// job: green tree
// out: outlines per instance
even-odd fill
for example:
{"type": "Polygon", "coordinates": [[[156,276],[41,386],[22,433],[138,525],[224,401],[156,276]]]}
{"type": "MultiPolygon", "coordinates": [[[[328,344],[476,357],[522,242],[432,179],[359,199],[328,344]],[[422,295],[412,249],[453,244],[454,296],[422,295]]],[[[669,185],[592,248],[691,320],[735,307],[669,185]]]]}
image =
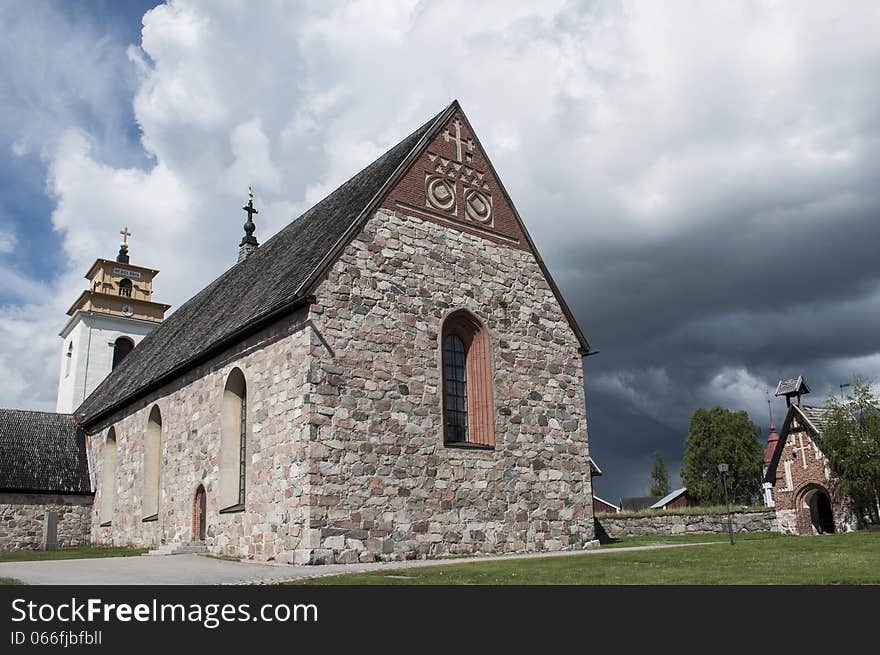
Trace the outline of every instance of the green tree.
{"type": "Polygon", "coordinates": [[[734,412],[717,406],[710,409],[699,408],[692,415],[686,440],[681,478],[689,493],[703,504],[724,504],[724,493],[720,476],[717,467],[719,463],[727,463],[730,469],[725,475],[731,503],[749,505],[760,492],[762,477],[763,449],[759,441],[760,429],[749,418],[745,411],[734,412]]]}
{"type": "Polygon", "coordinates": [[[651,478],[650,495],[655,496],[666,496],[670,491],[670,483],[669,476],[663,455],[660,451],[655,451],[654,456],[654,460],[651,472],[651,478]]]}
{"type": "Polygon", "coordinates": [[[847,397],[840,399],[830,394],[827,405],[829,410],[823,431],[818,440],[821,448],[835,477],[837,486],[836,492],[851,497],[857,505],[871,514],[875,520],[880,519],[880,438],[880,413],[872,384],[854,375],[847,397]]]}

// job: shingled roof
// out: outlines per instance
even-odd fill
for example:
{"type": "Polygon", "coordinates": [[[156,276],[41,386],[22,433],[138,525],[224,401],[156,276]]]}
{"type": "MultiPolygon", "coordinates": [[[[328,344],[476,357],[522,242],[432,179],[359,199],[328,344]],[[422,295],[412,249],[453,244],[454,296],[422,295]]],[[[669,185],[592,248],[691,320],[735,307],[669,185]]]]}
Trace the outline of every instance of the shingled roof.
{"type": "Polygon", "coordinates": [[[77,417],[85,426],[124,402],[163,383],[242,336],[242,330],[295,307],[308,293],[307,286],[314,272],[368,206],[385,183],[442,114],[444,110],[260,246],[246,259],[232,267],[183,305],[143,340],[76,410],[77,417]]]}
{"type": "Polygon", "coordinates": [[[778,383],[775,396],[784,396],[809,394],[810,390],[802,376],[797,376],[799,377],[780,380],[778,383]]]}
{"type": "Polygon", "coordinates": [[[797,408],[803,416],[815,429],[819,435],[824,431],[831,409],[827,407],[803,405],[797,408]]]}
{"type": "Polygon", "coordinates": [[[91,487],[85,445],[85,435],[74,420],[72,415],[13,409],[0,409],[0,490],[22,492],[85,494],[91,493],[91,487]]]}
{"type": "MultiPolygon", "coordinates": [[[[309,297],[325,272],[401,175],[439,129],[461,106],[454,100],[450,105],[294,221],[180,307],[137,346],[76,410],[75,417],[87,429],[118,409],[170,381],[285,314],[308,303],[309,297]]],[[[589,347],[542,261],[533,248],[539,263],[572,326],[585,354],[589,354],[589,347]]]]}

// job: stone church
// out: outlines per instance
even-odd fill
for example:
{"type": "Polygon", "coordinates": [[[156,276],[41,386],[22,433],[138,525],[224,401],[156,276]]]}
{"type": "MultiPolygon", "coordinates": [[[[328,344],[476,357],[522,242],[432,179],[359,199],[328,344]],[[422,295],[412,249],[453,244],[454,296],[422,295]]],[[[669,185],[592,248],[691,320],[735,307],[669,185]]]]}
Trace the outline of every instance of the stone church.
{"type": "Polygon", "coordinates": [[[786,397],[787,411],[781,430],[778,434],[772,420],[764,457],[764,475],[765,505],[775,508],[778,531],[790,534],[820,534],[851,530],[853,521],[850,499],[837,492],[834,476],[817,442],[825,426],[827,411],[825,407],[802,404],[801,397],[811,392],[802,376],[779,381],[775,396],[786,397]]]}
{"type": "Polygon", "coordinates": [[[99,260],[89,273],[90,287],[73,306],[62,353],[58,411],[71,411],[87,445],[88,474],[94,494],[89,526],[92,543],[145,546],[202,543],[211,553],[306,564],[367,561],[477,552],[545,551],[585,547],[594,541],[594,528],[582,361],[590,348],[458,102],[453,103],[260,246],[255,236],[253,196],[244,208],[248,215],[237,263],[163,321],[166,306],[151,299],[154,270],[129,264],[126,243],[117,261],[99,260]]]}

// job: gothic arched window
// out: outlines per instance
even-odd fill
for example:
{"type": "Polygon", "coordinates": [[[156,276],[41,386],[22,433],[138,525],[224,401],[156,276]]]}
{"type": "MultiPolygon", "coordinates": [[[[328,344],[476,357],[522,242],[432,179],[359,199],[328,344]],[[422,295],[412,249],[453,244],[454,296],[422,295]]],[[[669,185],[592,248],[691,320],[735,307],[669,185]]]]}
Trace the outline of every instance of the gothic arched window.
{"type": "Polygon", "coordinates": [[[477,318],[465,310],[456,310],[445,319],[441,333],[443,396],[443,423],[444,443],[448,445],[469,445],[495,447],[495,421],[492,394],[492,365],[488,333],[477,318]]]}
{"type": "Polygon", "coordinates": [[[158,406],[153,406],[149,416],[145,438],[143,476],[144,474],[142,516],[143,522],[158,519],[159,502],[162,438],[162,419],[160,410],[158,406]]]}
{"type": "Polygon", "coordinates": [[[107,435],[104,445],[103,453],[100,518],[102,527],[110,525],[113,515],[116,493],[116,474],[117,460],[115,428],[111,427],[107,435]]]}
{"type": "Polygon", "coordinates": [[[115,340],[112,363],[112,369],[115,369],[118,365],[134,348],[134,342],[128,337],[120,337],[115,340]]]}
{"type": "Polygon", "coordinates": [[[220,493],[221,512],[238,511],[244,509],[246,484],[247,410],[247,388],[245,378],[241,370],[235,367],[229,375],[223,393],[221,413],[220,493]]]}

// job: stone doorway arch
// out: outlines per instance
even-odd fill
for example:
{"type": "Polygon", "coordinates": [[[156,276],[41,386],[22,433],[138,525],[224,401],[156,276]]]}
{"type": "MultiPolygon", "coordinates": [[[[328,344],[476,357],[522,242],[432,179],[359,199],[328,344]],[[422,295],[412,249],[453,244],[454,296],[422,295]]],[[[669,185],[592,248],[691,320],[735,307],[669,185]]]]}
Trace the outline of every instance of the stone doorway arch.
{"type": "Polygon", "coordinates": [[[829,534],[835,532],[835,525],[833,509],[830,494],[825,488],[819,485],[809,485],[800,496],[801,500],[798,504],[798,513],[803,515],[803,519],[798,521],[801,534],[829,534]]]}
{"type": "Polygon", "coordinates": [[[192,537],[193,541],[204,542],[206,538],[206,495],[204,486],[200,484],[197,488],[193,502],[192,521],[192,537]]]}

